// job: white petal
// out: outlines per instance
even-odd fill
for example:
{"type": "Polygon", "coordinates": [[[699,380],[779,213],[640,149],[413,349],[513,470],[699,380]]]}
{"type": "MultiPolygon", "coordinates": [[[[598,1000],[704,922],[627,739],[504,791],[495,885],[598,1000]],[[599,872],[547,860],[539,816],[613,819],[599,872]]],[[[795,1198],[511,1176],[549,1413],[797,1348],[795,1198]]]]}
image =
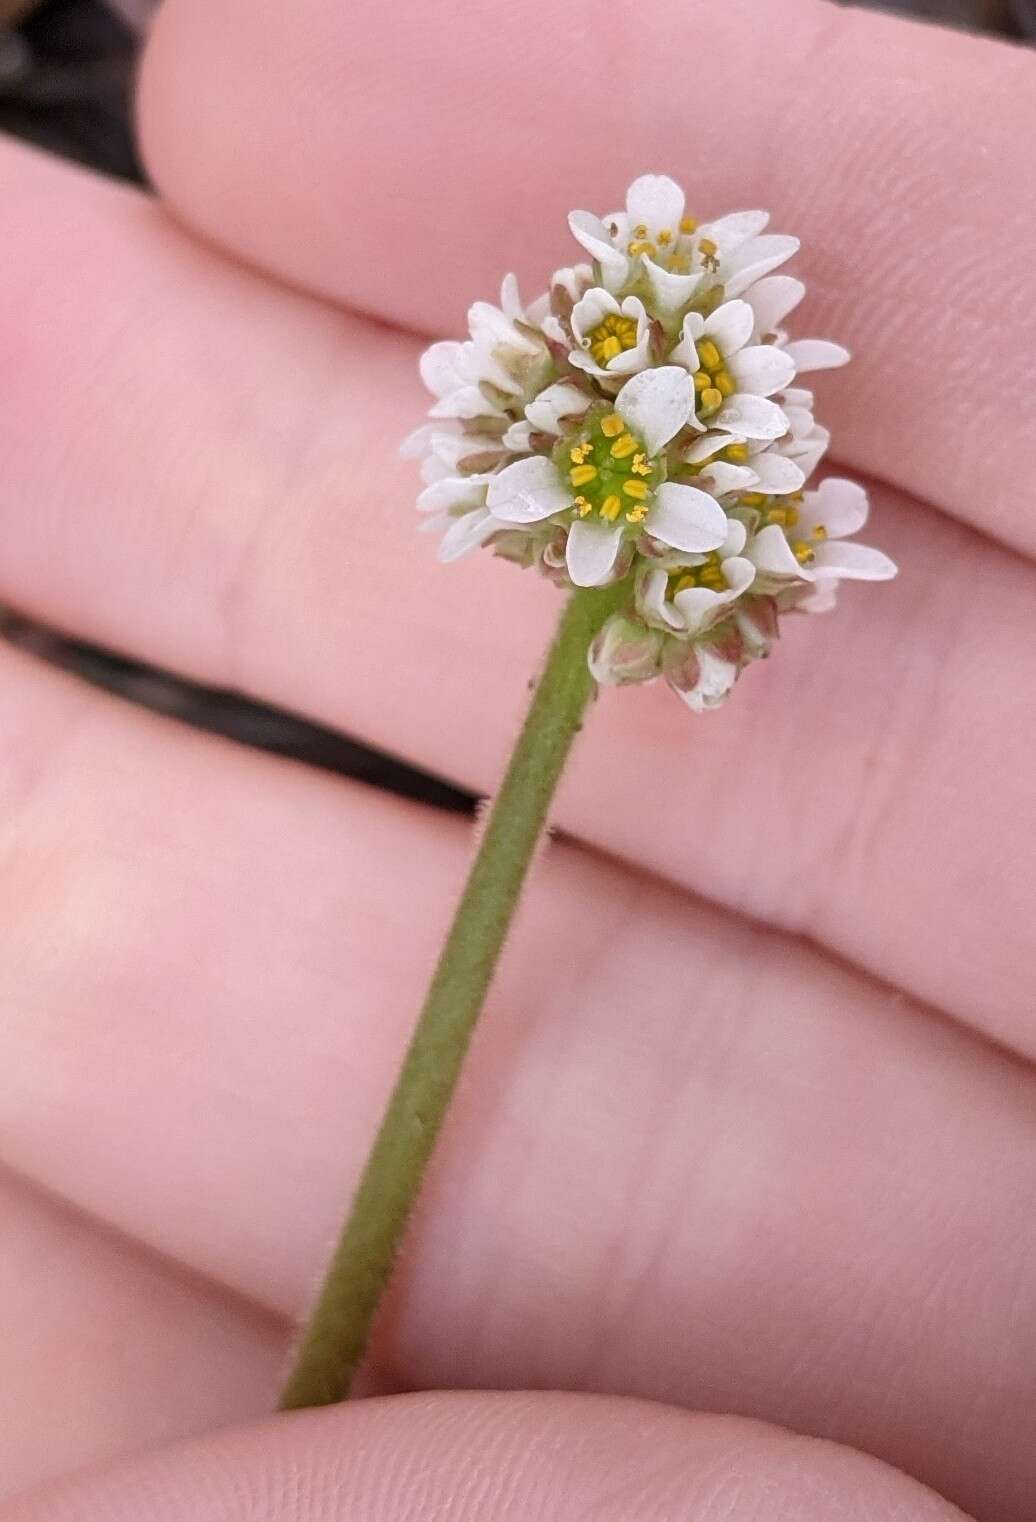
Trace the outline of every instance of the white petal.
{"type": "Polygon", "coordinates": [[[746,441],[735,439],[724,433],[710,433],[705,434],[684,451],[682,458],[689,463],[699,463],[729,446],[732,443],[746,441]]]}
{"type": "Polygon", "coordinates": [[[409,434],[402,442],[399,447],[400,457],[406,459],[415,459],[420,458],[432,448],[433,440],[439,436],[444,430],[441,424],[435,424],[425,423],[409,434]]]}
{"type": "Polygon", "coordinates": [[[421,379],[428,390],[439,398],[465,385],[470,384],[475,377],[477,367],[473,362],[472,344],[453,341],[443,341],[432,344],[422,355],[419,364],[421,379]]]}
{"type": "Polygon", "coordinates": [[[685,426],[694,406],[694,385],[689,373],[681,367],[669,365],[641,372],[626,383],[616,398],[615,409],[632,430],[644,443],[649,456],[654,456],[685,426]]]}
{"type": "Polygon", "coordinates": [[[817,546],[811,570],[817,580],[836,579],[854,579],[872,581],[891,580],[897,573],[897,565],[879,550],[853,542],[834,540],[817,546]]]}
{"type": "Polygon", "coordinates": [[[525,409],[525,416],[533,426],[539,430],[559,435],[560,430],[560,418],[581,416],[588,408],[591,398],[570,383],[558,382],[544,389],[525,409]]]}
{"type": "Polygon", "coordinates": [[[714,461],[704,467],[700,474],[700,478],[716,496],[723,496],[736,491],[740,492],[752,490],[756,487],[757,478],[754,469],[721,461],[714,461]]]}
{"type": "Polygon", "coordinates": [[[764,450],[751,459],[751,469],[755,475],[758,490],[771,495],[781,495],[799,490],[806,479],[804,472],[794,460],[774,450],[764,450]]]}
{"type": "Polygon", "coordinates": [[[753,345],[734,355],[730,361],[729,369],[739,391],[767,397],[780,390],[789,383],[795,373],[794,364],[786,352],[772,345],[753,345]]]}
{"type": "Polygon", "coordinates": [[[691,486],[667,481],[657,489],[654,501],[643,526],[650,535],[675,549],[697,553],[710,551],[723,543],[728,531],[728,519],[719,503],[709,494],[691,486]]]}
{"type": "Polygon", "coordinates": [[[773,524],[766,527],[753,537],[746,547],[745,555],[755,566],[758,572],[782,579],[808,580],[812,579],[796,559],[780,525],[773,524]]]}
{"type": "Polygon", "coordinates": [[[535,355],[538,347],[538,340],[516,328],[513,321],[491,303],[480,301],[473,304],[468,313],[469,326],[474,343],[488,352],[500,347],[535,355]]]}
{"type": "Polygon", "coordinates": [[[721,410],[710,422],[712,427],[735,434],[750,440],[773,440],[787,433],[788,425],[784,412],[776,403],[759,396],[744,394],[738,394],[726,401],[721,410]]]}
{"type": "Polygon", "coordinates": [[[744,523],[738,519],[730,518],[728,522],[727,536],[719,549],[721,562],[741,556],[747,540],[747,530],[744,523]]]}
{"type": "Polygon", "coordinates": [[[784,350],[793,360],[797,372],[824,370],[845,365],[851,358],[849,351],[839,344],[819,339],[805,339],[788,343],[784,350]]]}
{"type": "Polygon", "coordinates": [[[483,509],[478,509],[453,521],[440,542],[438,556],[441,562],[448,563],[459,558],[481,544],[494,532],[498,530],[499,524],[483,509]]]}
{"type": "Polygon", "coordinates": [[[642,578],[638,591],[638,599],[641,610],[646,616],[675,629],[682,628],[682,621],[666,600],[666,592],[668,584],[668,572],[664,569],[655,567],[649,570],[642,578]]]}
{"type": "Polygon", "coordinates": [[[428,512],[465,507],[472,508],[485,506],[487,476],[474,475],[469,477],[447,477],[425,487],[417,498],[418,511],[428,512]]]}
{"type": "Polygon", "coordinates": [[[514,273],[509,273],[502,278],[500,306],[506,316],[512,319],[522,319],[525,315],[520,295],[520,291],[517,278],[514,273]]]}
{"type": "Polygon", "coordinates": [[[569,575],[575,585],[585,587],[600,585],[607,580],[614,566],[623,534],[622,526],[611,528],[599,522],[576,520],[570,528],[566,548],[566,561],[569,575]]]}
{"type": "Polygon", "coordinates": [[[650,174],[639,177],[628,189],[626,204],[627,214],[631,230],[641,224],[648,228],[649,237],[666,228],[675,235],[684,214],[685,198],[682,188],[668,176],[650,174]]]}
{"type": "Polygon", "coordinates": [[[490,478],[487,491],[487,506],[495,517],[511,523],[530,523],[539,521],[572,505],[573,494],[563,483],[552,461],[539,455],[511,463],[490,478]]]}
{"type": "Polygon", "coordinates": [[[791,426],[791,435],[782,441],[779,447],[782,454],[797,463],[807,480],[824,454],[830,441],[829,431],[814,422],[808,429],[798,427],[798,410],[785,407],[785,411],[791,426]]]}
{"type": "Polygon", "coordinates": [[[696,345],[697,340],[705,333],[705,321],[699,313],[688,313],[683,320],[681,339],[671,352],[669,361],[682,365],[693,374],[699,367],[696,345]]]}
{"type": "Polygon", "coordinates": [[[704,324],[704,332],[715,341],[725,358],[729,361],[751,338],[755,322],[754,310],[747,302],[740,300],[724,301],[709,317],[704,324]]]}
{"type": "Polygon", "coordinates": [[[532,428],[530,423],[525,419],[521,419],[510,426],[502,436],[502,442],[506,450],[515,453],[525,453],[530,451],[532,447],[531,438],[532,428]]]}
{"type": "Polygon", "coordinates": [[[776,332],[790,312],[798,306],[806,294],[806,286],[794,277],[783,275],[774,275],[758,280],[746,294],[745,298],[751,305],[755,313],[757,334],[761,336],[776,332]]]}
{"type": "Polygon", "coordinates": [[[839,538],[855,534],[866,525],[869,512],[869,504],[866,490],[856,482],[842,478],[828,478],[815,490],[806,494],[800,514],[800,524],[807,535],[821,524],[829,538],[839,538]]]}
{"type": "Polygon", "coordinates": [[[814,403],[814,393],[810,390],[798,387],[794,388],[790,387],[785,390],[784,397],[788,405],[812,411],[814,403]]]}
{"type": "Polygon", "coordinates": [[[721,271],[726,298],[731,299],[742,294],[757,280],[790,258],[800,247],[798,238],[782,235],[765,235],[748,241],[721,271]]]}
{"type": "Polygon", "coordinates": [[[714,242],[722,258],[732,256],[749,240],[761,233],[769,223],[769,213],[758,210],[732,213],[699,227],[696,234],[698,240],[704,237],[714,242]]]}
{"type": "Polygon", "coordinates": [[[572,329],[577,342],[582,343],[585,335],[598,325],[606,315],[619,313],[620,309],[619,302],[611,293],[600,287],[595,287],[588,291],[576,302],[571,315],[572,329]]]}
{"type": "Polygon", "coordinates": [[[702,273],[680,274],[664,269],[649,258],[644,258],[643,264],[651,289],[655,304],[660,314],[664,316],[676,312],[692,299],[703,278],[702,273]]]}
{"type": "Polygon", "coordinates": [[[502,417],[506,415],[501,407],[489,401],[478,386],[462,386],[445,395],[429,409],[429,417],[468,419],[493,416],[502,417]]]}
{"type": "Polygon", "coordinates": [[[674,685],[674,690],[693,711],[700,712],[719,706],[731,690],[738,676],[738,667],[715,653],[704,645],[697,649],[699,672],[698,680],[693,688],[684,690],[674,685]]]}
{"type": "Polygon", "coordinates": [[[613,244],[607,228],[599,218],[585,211],[573,211],[569,217],[569,225],[573,235],[600,265],[605,284],[610,288],[618,288],[624,283],[629,265],[627,258],[613,244]]]}

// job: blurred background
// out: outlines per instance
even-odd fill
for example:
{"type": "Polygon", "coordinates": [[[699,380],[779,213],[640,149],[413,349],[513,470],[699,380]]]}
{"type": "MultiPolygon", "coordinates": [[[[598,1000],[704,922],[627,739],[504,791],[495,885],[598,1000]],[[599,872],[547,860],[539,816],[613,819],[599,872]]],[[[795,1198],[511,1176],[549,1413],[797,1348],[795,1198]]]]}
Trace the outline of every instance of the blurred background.
{"type": "MultiPolygon", "coordinates": [[[[142,179],[129,121],[135,58],[157,0],[0,0],[0,130],[129,181],[142,179]]],[[[344,736],[227,693],[204,689],[98,649],[69,641],[0,606],[0,635],[122,696],[202,728],[451,809],[469,810],[472,798],[344,736]]],[[[1036,0],[882,0],[875,7],[1036,43],[1036,0]]]]}

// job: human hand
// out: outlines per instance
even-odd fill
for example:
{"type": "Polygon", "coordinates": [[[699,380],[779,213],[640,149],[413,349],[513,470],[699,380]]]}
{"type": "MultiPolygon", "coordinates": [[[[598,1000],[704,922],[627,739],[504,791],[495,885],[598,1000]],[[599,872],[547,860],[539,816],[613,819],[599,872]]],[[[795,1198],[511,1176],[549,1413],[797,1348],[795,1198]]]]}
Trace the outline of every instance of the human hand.
{"type": "Polygon", "coordinates": [[[732,0],[720,16],[665,0],[616,16],[585,6],[392,9],[169,0],[144,69],[141,112],[147,157],[168,208],[6,144],[0,154],[8,233],[0,290],[6,402],[0,416],[0,597],[77,634],[306,712],[484,790],[498,775],[558,594],[484,556],[443,571],[414,527],[412,471],[394,448],[421,410],[413,329],[446,334],[516,255],[528,288],[558,261],[558,217],[571,204],[604,206],[646,168],[677,172],[704,211],[773,203],[780,228],[802,233],[815,328],[847,341],[857,363],[823,383],[839,461],[874,478],[881,542],[903,568],[879,603],[847,590],[837,616],[798,630],[720,713],[696,720],[655,689],[604,693],[571,771],[558,819],[572,839],[549,850],[530,890],[375,1341],[369,1381],[376,1391],[539,1388],[606,1395],[424,1395],[269,1421],[50,1490],[33,1488],[90,1460],[258,1416],[272,1404],[294,1322],[303,1315],[376,1124],[468,856],[471,830],[458,820],[176,728],[0,649],[4,1233],[4,1394],[0,1403],[2,1520],[448,1517],[939,1520],[954,1513],[905,1476],[917,1476],[985,1522],[1023,1522],[1034,1490],[1036,1094],[1032,992],[1036,522],[1031,509],[1036,214],[1023,160],[1036,123],[1030,55],[829,6],[732,0]]]}

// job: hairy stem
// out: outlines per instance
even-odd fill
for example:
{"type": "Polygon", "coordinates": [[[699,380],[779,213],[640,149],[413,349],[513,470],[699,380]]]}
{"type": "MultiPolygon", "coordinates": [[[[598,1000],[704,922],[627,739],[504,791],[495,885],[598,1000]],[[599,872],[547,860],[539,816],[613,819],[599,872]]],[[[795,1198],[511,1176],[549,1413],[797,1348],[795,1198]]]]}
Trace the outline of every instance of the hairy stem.
{"type": "Polygon", "coordinates": [[[587,669],[587,652],[597,632],[628,590],[620,586],[575,591],[568,601],[486,828],[403,1064],[280,1405],[292,1409],[333,1403],[347,1396],[453,1092],[559,780],[595,685],[587,669]]]}

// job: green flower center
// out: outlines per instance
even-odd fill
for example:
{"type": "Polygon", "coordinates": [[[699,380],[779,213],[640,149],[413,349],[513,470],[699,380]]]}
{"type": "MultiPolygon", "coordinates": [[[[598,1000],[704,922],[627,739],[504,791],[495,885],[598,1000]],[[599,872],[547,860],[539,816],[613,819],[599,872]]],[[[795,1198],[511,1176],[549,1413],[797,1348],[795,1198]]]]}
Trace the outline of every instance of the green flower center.
{"type": "Polygon", "coordinates": [[[561,473],[576,493],[573,506],[574,513],[580,518],[596,517],[606,522],[624,521],[635,527],[646,519],[654,491],[663,478],[662,464],[650,460],[642,440],[629,430],[619,413],[608,412],[588,419],[582,431],[564,439],[558,447],[555,460],[561,473]]]}

